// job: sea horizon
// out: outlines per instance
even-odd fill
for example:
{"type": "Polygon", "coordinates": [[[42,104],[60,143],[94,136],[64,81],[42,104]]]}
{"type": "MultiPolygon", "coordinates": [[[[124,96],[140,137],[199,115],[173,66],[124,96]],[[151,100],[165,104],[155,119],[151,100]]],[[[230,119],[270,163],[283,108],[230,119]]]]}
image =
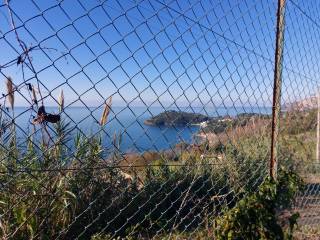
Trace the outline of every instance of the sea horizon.
{"type": "MultiPolygon", "coordinates": [[[[73,143],[73,139],[79,132],[89,137],[96,136],[101,136],[104,147],[112,149],[114,144],[112,142],[115,135],[119,138],[121,134],[120,150],[125,153],[130,152],[160,151],[172,148],[177,144],[181,142],[192,143],[196,141],[195,136],[199,129],[198,125],[189,124],[188,126],[166,127],[148,126],[144,124],[144,121],[164,111],[171,110],[175,110],[205,114],[210,117],[225,116],[235,116],[241,113],[250,113],[271,114],[271,107],[221,107],[174,107],[166,108],[155,106],[150,107],[136,106],[112,106],[106,125],[102,127],[98,124],[104,107],[90,107],[70,106],[65,108],[61,116],[65,123],[69,123],[69,135],[71,136],[70,147],[73,143]]],[[[19,128],[17,128],[17,139],[23,141],[32,134],[33,128],[32,121],[36,114],[36,109],[32,110],[28,107],[15,107],[15,122],[19,128]]],[[[46,107],[47,113],[58,113],[58,107],[46,107]]],[[[48,123],[49,130],[54,134],[53,125],[48,123]]],[[[40,138],[40,130],[36,135],[40,138]]],[[[40,125],[35,127],[39,129],[40,125]]]]}

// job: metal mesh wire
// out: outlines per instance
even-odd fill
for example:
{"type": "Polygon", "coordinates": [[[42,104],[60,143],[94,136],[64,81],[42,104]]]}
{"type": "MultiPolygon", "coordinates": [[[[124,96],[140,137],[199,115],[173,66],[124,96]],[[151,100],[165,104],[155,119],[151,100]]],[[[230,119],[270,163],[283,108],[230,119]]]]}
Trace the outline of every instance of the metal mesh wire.
{"type": "MultiPolygon", "coordinates": [[[[162,239],[176,235],[190,239],[201,236],[213,236],[213,221],[224,208],[233,206],[239,199],[254,191],[268,174],[273,84],[277,1],[145,0],[48,1],[28,0],[24,1],[6,0],[0,6],[0,72],[3,78],[1,102],[0,225],[0,236],[7,239],[98,239],[122,237],[142,239],[162,239]]],[[[285,38],[284,45],[282,105],[288,114],[282,114],[279,141],[280,163],[291,164],[307,177],[311,169],[316,180],[314,145],[315,141],[303,129],[293,133],[291,124],[296,126],[307,121],[305,102],[310,99],[312,105],[317,94],[318,53],[317,42],[318,37],[317,10],[312,2],[298,3],[288,0],[286,6],[285,38]],[[304,140],[293,150],[287,137],[289,133],[304,140]]],[[[297,199],[297,209],[308,209],[310,204],[314,204],[317,185],[314,179],[305,194],[297,199]]],[[[312,221],[302,216],[301,223],[307,226],[312,221]]]]}
{"type": "Polygon", "coordinates": [[[287,116],[282,124],[283,131],[279,142],[281,154],[287,154],[288,149],[293,149],[292,153],[295,157],[294,164],[304,178],[306,185],[305,192],[298,196],[296,203],[296,210],[300,213],[299,228],[296,234],[297,239],[316,239],[320,236],[318,216],[319,194],[318,188],[319,182],[319,169],[316,151],[317,138],[317,117],[319,106],[318,100],[319,92],[319,84],[318,77],[319,67],[317,63],[319,56],[318,40],[319,36],[319,26],[317,23],[318,15],[317,11],[318,5],[314,4],[310,1],[301,2],[289,0],[286,5],[286,13],[283,74],[283,85],[282,102],[287,104],[287,116]],[[288,137],[291,133],[294,137],[288,137]]]}

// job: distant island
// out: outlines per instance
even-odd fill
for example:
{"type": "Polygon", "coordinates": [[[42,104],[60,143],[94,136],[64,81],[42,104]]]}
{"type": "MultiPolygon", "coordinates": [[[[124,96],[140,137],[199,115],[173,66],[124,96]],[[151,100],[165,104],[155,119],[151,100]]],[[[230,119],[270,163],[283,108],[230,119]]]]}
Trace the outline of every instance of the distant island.
{"type": "Polygon", "coordinates": [[[170,110],[172,111],[165,111],[151,118],[144,121],[145,126],[146,125],[153,126],[158,126],[158,127],[162,126],[171,127],[178,126],[182,126],[198,124],[208,121],[211,118],[207,116],[202,114],[196,113],[191,113],[180,111],[170,110]]]}
{"type": "Polygon", "coordinates": [[[162,126],[168,127],[194,125],[200,125],[200,126],[204,132],[212,132],[217,134],[225,131],[226,128],[232,128],[238,126],[245,126],[250,119],[257,118],[267,118],[271,117],[268,115],[253,113],[241,113],[237,115],[232,117],[227,115],[226,116],[212,117],[197,113],[193,113],[180,111],[171,110],[169,111],[165,111],[151,118],[144,121],[145,125],[161,127],[162,126]]]}

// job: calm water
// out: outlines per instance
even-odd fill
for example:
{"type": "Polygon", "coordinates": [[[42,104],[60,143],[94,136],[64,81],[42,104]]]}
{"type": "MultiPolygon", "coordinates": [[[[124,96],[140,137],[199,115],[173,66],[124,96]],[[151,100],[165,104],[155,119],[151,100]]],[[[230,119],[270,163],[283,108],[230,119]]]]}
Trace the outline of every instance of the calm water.
{"type": "MultiPolygon", "coordinates": [[[[111,147],[111,139],[114,134],[121,134],[122,138],[120,146],[121,150],[125,152],[136,151],[141,152],[147,150],[160,150],[167,149],[182,141],[190,143],[194,141],[194,134],[199,130],[197,126],[193,126],[170,128],[149,126],[143,125],[143,121],[164,111],[162,107],[133,107],[129,108],[125,107],[113,107],[103,131],[97,122],[100,119],[103,109],[99,108],[70,107],[65,109],[65,113],[62,117],[68,122],[70,122],[70,128],[74,129],[70,132],[70,136],[75,136],[79,131],[89,136],[101,134],[105,147],[111,147]]],[[[215,116],[234,115],[245,112],[268,113],[272,112],[270,108],[247,108],[243,107],[235,108],[208,108],[204,109],[200,108],[180,108],[180,110],[206,114],[210,116],[215,116]]],[[[26,136],[32,132],[32,126],[30,123],[35,113],[23,107],[19,107],[15,109],[16,120],[18,137],[22,143],[26,136]]],[[[59,109],[52,107],[47,107],[46,110],[49,113],[57,113],[59,109]]],[[[172,110],[178,110],[174,108],[169,108],[172,110]]],[[[69,144],[72,145],[72,139],[69,144]]]]}

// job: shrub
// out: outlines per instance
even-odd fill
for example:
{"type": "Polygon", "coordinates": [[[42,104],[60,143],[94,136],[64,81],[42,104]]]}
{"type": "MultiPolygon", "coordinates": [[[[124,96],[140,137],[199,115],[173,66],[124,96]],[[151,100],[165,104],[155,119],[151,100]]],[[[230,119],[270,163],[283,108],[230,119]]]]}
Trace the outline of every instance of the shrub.
{"type": "Polygon", "coordinates": [[[235,207],[228,211],[216,220],[216,225],[215,232],[217,240],[232,239],[236,240],[275,239],[292,239],[292,230],[296,222],[298,214],[294,214],[289,217],[289,231],[285,233],[285,231],[278,221],[278,212],[291,206],[294,197],[297,192],[302,189],[302,181],[298,175],[293,172],[281,170],[277,181],[267,178],[260,187],[258,191],[249,195],[238,202],[235,207]]]}

